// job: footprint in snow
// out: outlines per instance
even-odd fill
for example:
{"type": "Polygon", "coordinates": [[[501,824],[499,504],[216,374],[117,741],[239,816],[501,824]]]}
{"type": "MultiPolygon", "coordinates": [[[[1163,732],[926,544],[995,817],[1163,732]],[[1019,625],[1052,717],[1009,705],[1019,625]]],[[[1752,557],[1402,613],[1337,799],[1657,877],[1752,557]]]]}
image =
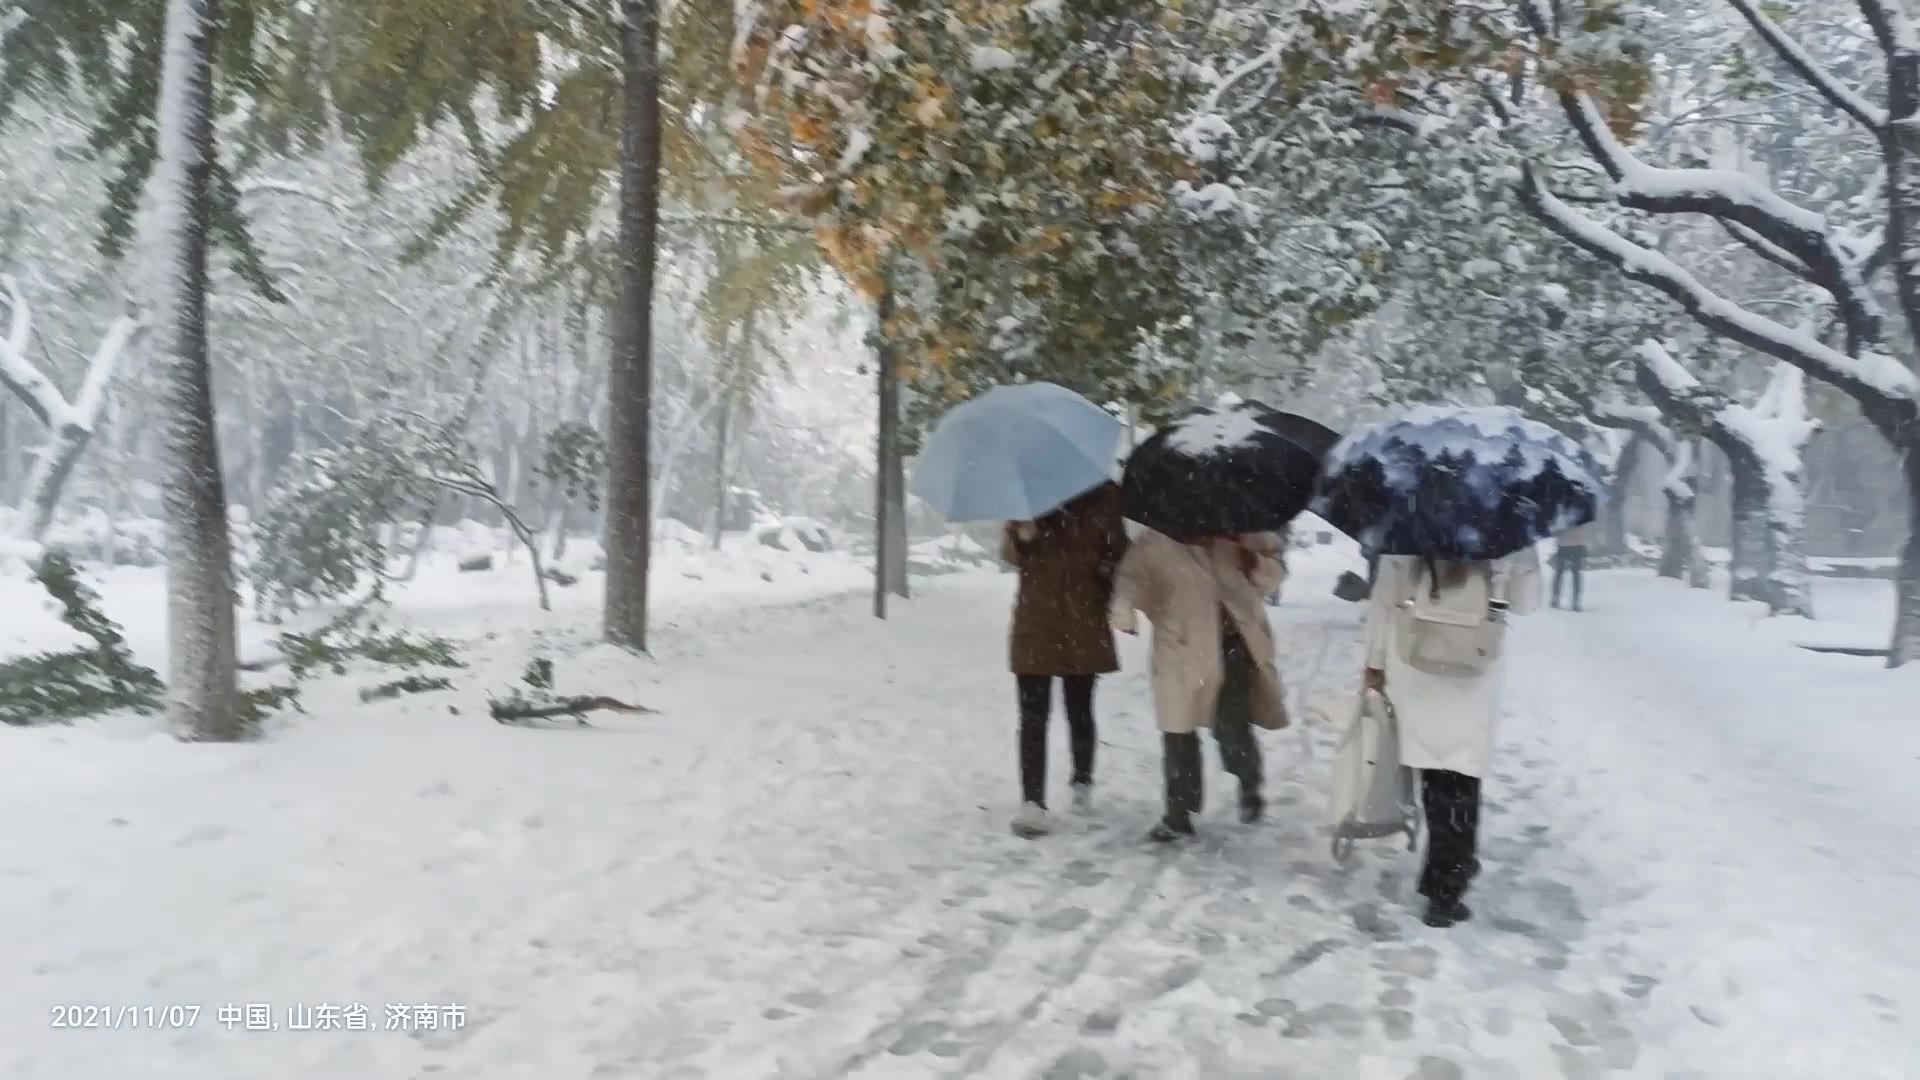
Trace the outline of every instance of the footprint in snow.
{"type": "Polygon", "coordinates": [[[1088,860],[1075,860],[1067,865],[1064,876],[1069,883],[1079,887],[1092,887],[1107,881],[1111,875],[1105,871],[1098,869],[1088,860]]]}
{"type": "Polygon", "coordinates": [[[1371,903],[1362,903],[1349,909],[1349,913],[1357,929],[1378,941],[1384,942],[1398,940],[1401,935],[1398,927],[1381,912],[1379,905],[1371,903]]]}
{"type": "Polygon", "coordinates": [[[1432,980],[1438,971],[1438,951],[1430,946],[1421,945],[1407,948],[1381,950],[1376,957],[1374,966],[1378,969],[1405,975],[1422,980],[1432,980]]]}
{"type": "Polygon", "coordinates": [[[1202,966],[1197,962],[1188,960],[1179,962],[1156,977],[1154,983],[1156,997],[1169,994],[1188,985],[1197,979],[1202,971],[1202,966]]]}
{"type": "Polygon", "coordinates": [[[1327,955],[1343,947],[1345,943],[1338,939],[1327,938],[1318,940],[1297,950],[1267,977],[1274,979],[1283,979],[1292,977],[1327,955]]]}
{"type": "Polygon", "coordinates": [[[896,1056],[909,1056],[927,1049],[947,1035],[950,1031],[945,1024],[935,1021],[924,1021],[910,1026],[888,1048],[890,1053],[896,1056]]]}
{"type": "Polygon", "coordinates": [[[1446,1058],[1429,1055],[1421,1058],[1415,1071],[1408,1076],[1406,1080],[1464,1080],[1465,1074],[1460,1065],[1446,1058]]]}
{"type": "Polygon", "coordinates": [[[181,848],[193,847],[218,841],[231,835],[231,830],[223,825],[206,824],[194,827],[176,841],[175,846],[181,848]]]}
{"type": "Polygon", "coordinates": [[[1341,1003],[1329,1003],[1296,1013],[1289,1021],[1282,1033],[1284,1037],[1292,1039],[1308,1038],[1323,1030],[1330,1031],[1341,1037],[1356,1038],[1364,1034],[1366,1026],[1365,1017],[1358,1008],[1341,1003]]]}
{"type": "Polygon", "coordinates": [[[1104,1056],[1090,1047],[1079,1047],[1065,1053],[1041,1074],[1040,1080],[1091,1080],[1106,1075],[1108,1066],[1104,1056]]]}
{"type": "Polygon", "coordinates": [[[1087,909],[1079,907],[1068,907],[1044,916],[1037,923],[1043,929],[1055,932],[1063,932],[1075,929],[1085,924],[1091,917],[1087,909]]]}

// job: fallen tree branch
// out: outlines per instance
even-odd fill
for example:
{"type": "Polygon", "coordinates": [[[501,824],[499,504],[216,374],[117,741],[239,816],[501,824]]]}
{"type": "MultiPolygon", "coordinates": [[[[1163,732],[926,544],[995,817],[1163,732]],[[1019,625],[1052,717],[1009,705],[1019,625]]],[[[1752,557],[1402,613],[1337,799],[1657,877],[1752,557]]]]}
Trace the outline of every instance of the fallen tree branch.
{"type": "Polygon", "coordinates": [[[655,715],[658,711],[644,706],[630,705],[608,696],[576,696],[556,698],[544,701],[530,699],[517,694],[507,699],[494,699],[489,702],[490,713],[496,722],[508,724],[523,720],[546,719],[571,716],[584,725],[586,714],[596,711],[609,711],[630,714],[655,715]]]}

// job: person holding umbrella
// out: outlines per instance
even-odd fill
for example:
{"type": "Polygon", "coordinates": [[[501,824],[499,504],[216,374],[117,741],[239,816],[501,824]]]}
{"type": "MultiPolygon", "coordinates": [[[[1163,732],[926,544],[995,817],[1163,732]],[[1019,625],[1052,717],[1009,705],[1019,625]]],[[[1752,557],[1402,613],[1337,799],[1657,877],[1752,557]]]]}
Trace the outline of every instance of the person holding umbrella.
{"type": "Polygon", "coordinates": [[[1449,658],[1447,644],[1422,651],[1421,636],[1486,637],[1505,634],[1507,617],[1530,615],[1539,609],[1543,591],[1538,554],[1531,547],[1499,559],[1455,563],[1399,554],[1382,556],[1367,618],[1364,689],[1387,694],[1399,725],[1401,764],[1418,771],[1429,845],[1417,889],[1428,901],[1425,924],[1441,929],[1472,918],[1463,898],[1481,866],[1476,854],[1482,778],[1490,766],[1504,683],[1503,645],[1487,648],[1476,641],[1465,645],[1466,659],[1449,658]],[[1482,664],[1471,658],[1473,653],[1490,653],[1482,664]]]}
{"type": "Polygon", "coordinates": [[[1339,437],[1311,420],[1274,411],[1256,402],[1240,402],[1223,409],[1196,411],[1142,443],[1129,457],[1122,485],[1123,513],[1146,528],[1127,553],[1116,579],[1113,619],[1118,630],[1135,633],[1137,613],[1144,612],[1153,625],[1152,668],[1156,713],[1163,738],[1166,811],[1149,836],[1160,842],[1192,836],[1204,794],[1198,728],[1212,726],[1226,769],[1240,780],[1239,817],[1249,824],[1264,815],[1263,766],[1254,727],[1278,729],[1289,723],[1264,599],[1284,581],[1285,530],[1311,498],[1322,455],[1339,437]]]}
{"type": "Polygon", "coordinates": [[[1192,817],[1202,809],[1204,788],[1199,728],[1212,727],[1225,769],[1239,780],[1239,816],[1244,823],[1257,822],[1264,812],[1262,753],[1252,727],[1280,729],[1289,723],[1263,597],[1284,581],[1283,541],[1276,533],[1240,534],[1182,542],[1150,528],[1135,538],[1117,573],[1111,616],[1116,630],[1137,634],[1137,613],[1144,612],[1153,626],[1151,669],[1156,715],[1163,740],[1165,813],[1148,837],[1163,843],[1196,835],[1192,817]]]}
{"type": "Polygon", "coordinates": [[[1566,528],[1592,519],[1606,492],[1592,457],[1564,436],[1509,409],[1445,409],[1425,407],[1357,432],[1330,453],[1312,509],[1381,555],[1367,619],[1364,689],[1385,695],[1398,737],[1402,766],[1418,770],[1429,843],[1418,887],[1428,902],[1424,923],[1442,929],[1472,917],[1463,899],[1481,866],[1476,853],[1482,778],[1489,769],[1501,708],[1508,619],[1538,611],[1544,591],[1536,545],[1566,528]]]}
{"type": "Polygon", "coordinates": [[[1054,681],[1059,680],[1067,720],[1072,766],[1070,785],[1075,808],[1084,811],[1091,803],[1097,738],[1093,702],[1097,677],[1119,670],[1113,639],[1106,615],[1116,570],[1129,544],[1120,514],[1118,488],[1109,482],[1033,522],[1008,522],[1002,541],[1002,558],[1019,571],[1019,581],[1011,625],[1011,670],[1015,674],[1019,704],[1019,763],[1022,805],[1011,827],[1016,835],[1032,839],[1049,832],[1046,791],[1049,725],[1054,681]]]}
{"type": "Polygon", "coordinates": [[[1082,808],[1090,802],[1096,741],[1093,701],[1096,678],[1119,667],[1105,612],[1114,574],[1128,544],[1112,477],[1123,427],[1118,418],[1074,392],[1050,383],[1036,382],[994,388],[946,413],[929,437],[913,476],[913,492],[953,521],[1005,521],[1001,556],[1020,572],[1010,634],[1010,664],[1017,687],[1021,805],[1010,827],[1017,836],[1034,839],[1050,831],[1046,795],[1047,751],[1053,682],[1059,679],[1069,724],[1074,800],[1082,808]]]}

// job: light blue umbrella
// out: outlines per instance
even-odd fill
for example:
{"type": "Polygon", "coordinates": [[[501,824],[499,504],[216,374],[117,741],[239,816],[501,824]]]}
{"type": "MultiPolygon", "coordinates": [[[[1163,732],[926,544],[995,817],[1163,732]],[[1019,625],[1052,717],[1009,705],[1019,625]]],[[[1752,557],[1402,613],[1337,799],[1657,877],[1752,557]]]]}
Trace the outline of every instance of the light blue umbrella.
{"type": "Polygon", "coordinates": [[[953,521],[1033,520],[1113,478],[1123,426],[1115,417],[1078,394],[1049,382],[997,387],[951,410],[939,421],[922,451],[912,481],[912,492],[953,521]]]}

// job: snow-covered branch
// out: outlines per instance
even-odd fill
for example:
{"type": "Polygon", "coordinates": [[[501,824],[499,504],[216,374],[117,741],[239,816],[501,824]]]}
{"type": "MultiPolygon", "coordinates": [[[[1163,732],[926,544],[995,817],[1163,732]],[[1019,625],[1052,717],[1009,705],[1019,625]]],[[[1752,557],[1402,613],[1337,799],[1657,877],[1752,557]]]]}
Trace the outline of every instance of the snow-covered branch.
{"type": "Polygon", "coordinates": [[[1883,52],[1890,55],[1903,46],[1910,46],[1911,28],[1899,0],[1858,0],[1859,6],[1883,52]]]}
{"type": "Polygon", "coordinates": [[[0,340],[0,383],[17,396],[42,424],[50,428],[62,427],[67,420],[68,407],[64,398],[49,380],[27,356],[32,339],[32,311],[11,275],[0,275],[0,292],[5,292],[10,318],[7,332],[0,340]]]}
{"type": "Polygon", "coordinates": [[[1798,368],[1884,413],[1890,405],[1910,406],[1920,394],[1920,379],[1885,353],[1869,351],[1855,357],[1823,344],[1812,336],[1751,312],[1721,296],[1666,256],[1643,247],[1587,217],[1547,191],[1531,167],[1524,172],[1522,187],[1524,200],[1549,228],[1588,252],[1616,266],[1631,279],[1655,288],[1685,308],[1706,328],[1798,368]]]}
{"type": "Polygon", "coordinates": [[[1886,111],[1875,107],[1856,91],[1842,82],[1815,59],[1781,27],[1763,12],[1753,0],[1727,0],[1730,4],[1768,44],[1788,67],[1832,105],[1849,115],[1876,135],[1883,133],[1888,120],[1886,111]]]}
{"type": "Polygon", "coordinates": [[[0,275],[0,291],[5,293],[12,313],[8,331],[0,340],[0,384],[16,395],[41,423],[56,433],[75,427],[92,431],[106,390],[114,375],[117,364],[142,324],[128,317],[116,318],[89,361],[80,389],[71,403],[26,354],[31,343],[31,310],[11,276],[0,275]]]}
{"type": "Polygon", "coordinates": [[[1591,155],[1615,181],[1615,195],[1621,206],[1658,214],[1698,213],[1741,226],[1806,266],[1802,276],[1831,294],[1848,332],[1849,352],[1882,348],[1884,338],[1883,319],[1860,272],[1858,261],[1847,257],[1824,216],[1790,201],[1756,178],[1734,170],[1705,168],[1667,168],[1648,165],[1614,135],[1602,110],[1588,93],[1564,90],[1559,96],[1564,112],[1591,155]]]}
{"type": "MultiPolygon", "coordinates": [[[[1753,406],[1743,406],[1706,387],[1659,342],[1648,339],[1636,352],[1636,384],[1665,412],[1698,429],[1723,450],[1734,464],[1736,533],[1735,598],[1764,599],[1776,612],[1811,616],[1812,608],[1804,546],[1805,502],[1801,485],[1804,449],[1821,425],[1806,411],[1804,372],[1788,363],[1777,364],[1767,388],[1753,406]],[[1757,528],[1763,517],[1766,532],[1763,538],[1757,528]]],[[[1674,484],[1676,473],[1670,472],[1667,483],[1674,484]]]]}
{"type": "MultiPolygon", "coordinates": [[[[1799,279],[1812,282],[1813,276],[1806,264],[1791,254],[1745,226],[1733,221],[1721,220],[1720,224],[1729,236],[1755,255],[1799,279]]],[[[1854,259],[1856,266],[1860,260],[1854,259]]]]}
{"type": "Polygon", "coordinates": [[[1589,411],[1590,421],[1600,426],[1639,434],[1663,456],[1671,460],[1675,454],[1676,438],[1665,422],[1662,412],[1657,407],[1649,405],[1632,405],[1615,398],[1598,402],[1589,411]]]}
{"type": "Polygon", "coordinates": [[[12,277],[0,276],[0,288],[10,305],[11,321],[6,334],[0,338],[0,384],[15,394],[47,429],[47,442],[38,450],[23,489],[15,519],[22,537],[37,541],[47,531],[64,485],[90,441],[118,363],[142,327],[136,320],[123,317],[115,320],[89,360],[78,393],[70,402],[26,354],[31,342],[31,310],[12,277]]]}

